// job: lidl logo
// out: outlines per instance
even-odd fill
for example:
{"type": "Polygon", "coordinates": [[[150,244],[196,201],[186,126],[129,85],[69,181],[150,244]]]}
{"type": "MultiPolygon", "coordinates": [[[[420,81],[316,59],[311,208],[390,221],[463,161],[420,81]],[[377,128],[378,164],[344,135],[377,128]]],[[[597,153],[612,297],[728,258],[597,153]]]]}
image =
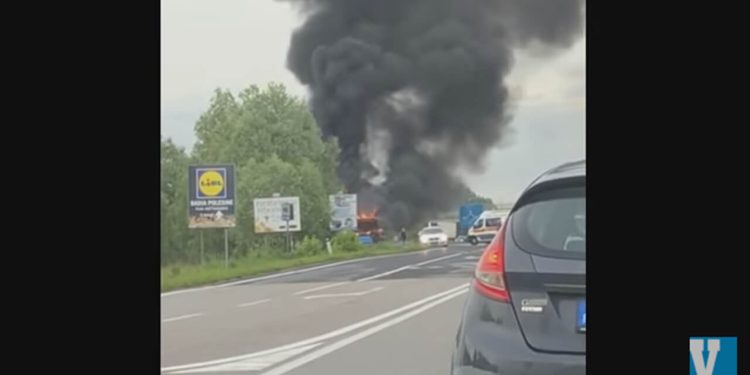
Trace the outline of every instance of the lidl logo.
{"type": "Polygon", "coordinates": [[[196,170],[196,179],[198,189],[196,190],[197,198],[201,199],[218,198],[226,198],[226,190],[225,188],[227,172],[225,168],[201,169],[200,168],[196,170]]]}
{"type": "Polygon", "coordinates": [[[696,337],[690,339],[690,375],[737,375],[737,337],[696,337]]]}

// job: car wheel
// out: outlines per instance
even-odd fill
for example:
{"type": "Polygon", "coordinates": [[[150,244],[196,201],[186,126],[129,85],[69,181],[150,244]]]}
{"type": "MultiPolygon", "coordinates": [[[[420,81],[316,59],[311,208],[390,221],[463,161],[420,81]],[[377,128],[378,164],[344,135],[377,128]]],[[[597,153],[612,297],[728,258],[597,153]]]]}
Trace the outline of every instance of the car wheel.
{"type": "Polygon", "coordinates": [[[478,243],[478,239],[475,237],[471,237],[469,241],[472,245],[477,245],[478,243]]]}

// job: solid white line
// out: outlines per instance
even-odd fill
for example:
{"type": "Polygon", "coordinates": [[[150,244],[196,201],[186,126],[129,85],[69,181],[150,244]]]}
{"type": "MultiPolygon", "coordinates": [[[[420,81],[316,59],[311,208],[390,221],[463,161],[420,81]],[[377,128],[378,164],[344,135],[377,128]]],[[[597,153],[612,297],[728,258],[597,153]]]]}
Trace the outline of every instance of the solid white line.
{"type": "Polygon", "coordinates": [[[246,303],[240,304],[239,303],[238,307],[246,307],[255,305],[268,302],[271,300],[269,299],[262,299],[264,300],[260,300],[246,303]]]}
{"type": "Polygon", "coordinates": [[[421,262],[416,264],[415,266],[420,266],[436,262],[454,257],[461,255],[460,253],[455,253],[450,255],[449,255],[433,259],[421,262]]]}
{"type": "Polygon", "coordinates": [[[214,372],[236,372],[259,371],[316,347],[320,345],[319,343],[309,345],[291,349],[281,352],[275,353],[265,356],[244,359],[245,360],[204,367],[182,370],[173,373],[178,374],[214,372]]]}
{"type": "Polygon", "coordinates": [[[333,267],[346,264],[360,262],[375,259],[390,257],[396,257],[420,254],[424,254],[439,248],[430,248],[421,251],[417,251],[394,254],[389,254],[366,257],[325,264],[317,266],[290,271],[272,274],[253,278],[249,278],[221,284],[187,289],[183,289],[167,292],[161,294],[161,298],[169,296],[186,293],[213,289],[253,282],[276,278],[286,276],[307,272],[333,267]]]}
{"type": "Polygon", "coordinates": [[[192,314],[189,314],[175,317],[164,319],[161,321],[164,323],[176,321],[186,319],[203,315],[203,313],[196,313],[192,314]]]}
{"type": "Polygon", "coordinates": [[[457,253],[449,255],[432,259],[411,265],[401,267],[388,271],[378,274],[356,280],[358,282],[366,281],[375,279],[393,274],[408,269],[436,262],[454,257],[461,255],[460,253],[457,253]]]}
{"type": "Polygon", "coordinates": [[[404,266],[378,274],[363,278],[356,280],[358,282],[366,281],[378,278],[389,275],[408,269],[412,267],[411,265],[407,265],[409,266],[404,266]]]}
{"type": "Polygon", "coordinates": [[[333,294],[324,294],[305,296],[304,299],[306,300],[324,298],[334,298],[354,296],[361,296],[376,292],[385,288],[383,287],[377,287],[366,291],[356,292],[343,293],[333,294]]]}
{"type": "Polygon", "coordinates": [[[353,335],[321,348],[289,362],[283,364],[261,375],[283,375],[290,371],[344,347],[358,341],[394,325],[398,324],[423,312],[456,297],[465,293],[468,289],[464,288],[451,294],[392,319],[353,335]]]}
{"type": "Polygon", "coordinates": [[[430,296],[387,312],[376,316],[341,328],[324,334],[297,342],[258,352],[221,359],[189,364],[166,367],[161,369],[162,372],[173,371],[231,362],[257,357],[315,343],[345,334],[371,324],[388,318],[392,316],[411,309],[431,301],[450,294],[467,287],[469,283],[465,283],[456,287],[430,296]]]}
{"type": "Polygon", "coordinates": [[[337,283],[331,284],[329,284],[304,290],[296,292],[292,295],[300,295],[305,294],[309,292],[317,291],[331,288],[350,283],[349,281],[346,281],[337,283]]]}

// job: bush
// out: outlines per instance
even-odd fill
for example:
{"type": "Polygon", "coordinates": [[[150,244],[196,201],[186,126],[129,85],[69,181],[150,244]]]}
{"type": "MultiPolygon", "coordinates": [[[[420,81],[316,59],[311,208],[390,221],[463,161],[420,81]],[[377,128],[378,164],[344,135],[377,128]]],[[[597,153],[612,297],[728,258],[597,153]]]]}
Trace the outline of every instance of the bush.
{"type": "Polygon", "coordinates": [[[362,249],[362,245],[360,244],[357,236],[354,232],[348,231],[342,231],[335,235],[332,241],[332,247],[333,251],[337,253],[342,252],[355,252],[362,249]]]}
{"type": "Polygon", "coordinates": [[[310,256],[319,254],[324,251],[322,241],[321,241],[315,237],[305,236],[302,242],[298,246],[296,251],[299,255],[306,256],[310,256]]]}

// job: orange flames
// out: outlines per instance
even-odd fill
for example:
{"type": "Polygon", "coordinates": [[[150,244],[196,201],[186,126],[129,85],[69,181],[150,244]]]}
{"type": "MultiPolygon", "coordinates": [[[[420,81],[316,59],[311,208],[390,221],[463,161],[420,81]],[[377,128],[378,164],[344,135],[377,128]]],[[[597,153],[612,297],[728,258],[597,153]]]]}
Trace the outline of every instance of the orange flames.
{"type": "Polygon", "coordinates": [[[377,214],[378,214],[377,210],[372,210],[374,211],[362,211],[358,212],[357,218],[361,220],[370,220],[377,219],[377,214]]]}

